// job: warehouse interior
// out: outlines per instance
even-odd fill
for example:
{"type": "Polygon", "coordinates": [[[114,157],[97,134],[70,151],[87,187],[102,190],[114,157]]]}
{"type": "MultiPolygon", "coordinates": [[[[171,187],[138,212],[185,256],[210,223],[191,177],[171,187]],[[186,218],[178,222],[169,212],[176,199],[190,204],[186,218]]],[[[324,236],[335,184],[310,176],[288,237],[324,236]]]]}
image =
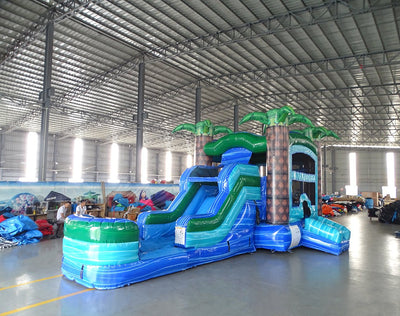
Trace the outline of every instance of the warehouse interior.
{"type": "MultiPolygon", "coordinates": [[[[263,124],[254,121],[238,124],[245,114],[289,106],[318,125],[337,133],[340,139],[325,137],[322,142],[322,194],[345,195],[347,190],[356,187],[356,195],[365,192],[378,192],[384,197],[389,193],[392,200],[400,196],[399,140],[400,118],[399,76],[400,72],[400,0],[302,0],[225,0],[212,1],[166,0],[5,0],[0,2],[0,183],[16,183],[26,190],[43,182],[64,185],[75,178],[73,174],[76,138],[83,141],[80,179],[85,183],[105,183],[110,181],[110,161],[114,146],[118,146],[118,166],[114,180],[126,185],[165,180],[177,190],[180,177],[193,160],[195,143],[193,135],[185,131],[171,132],[178,124],[192,124],[208,119],[216,126],[225,126],[236,132],[263,134],[263,124]],[[36,135],[34,157],[27,153],[30,135],[36,135]],[[350,154],[355,154],[356,166],[350,163],[350,154]],[[388,157],[392,157],[393,168],[389,168],[388,157]],[[148,155],[144,160],[142,154],[145,147],[148,155]]],[[[350,251],[336,256],[299,248],[290,253],[272,253],[265,251],[240,256],[111,291],[88,290],[61,277],[62,239],[48,240],[35,244],[0,250],[0,261],[7,271],[0,281],[1,313],[28,315],[69,315],[76,312],[105,315],[139,312],[149,315],[162,313],[200,315],[206,313],[225,315],[261,314],[274,315],[397,315],[400,305],[395,293],[400,276],[397,267],[400,257],[399,239],[395,237],[396,225],[378,223],[363,211],[334,218],[352,231],[350,251]],[[20,297],[16,304],[10,297],[20,297]]]]}

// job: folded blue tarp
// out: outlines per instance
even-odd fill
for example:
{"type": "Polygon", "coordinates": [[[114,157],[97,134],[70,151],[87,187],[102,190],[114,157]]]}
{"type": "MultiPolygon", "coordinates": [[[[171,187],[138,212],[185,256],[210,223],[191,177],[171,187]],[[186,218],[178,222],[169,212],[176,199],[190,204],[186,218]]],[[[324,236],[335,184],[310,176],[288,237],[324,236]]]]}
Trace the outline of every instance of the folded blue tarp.
{"type": "Polygon", "coordinates": [[[43,236],[35,222],[28,217],[23,215],[19,215],[8,219],[1,223],[0,224],[0,236],[10,241],[16,242],[20,245],[39,242],[43,236]]]}
{"type": "Polygon", "coordinates": [[[114,196],[113,201],[114,202],[115,202],[122,205],[122,206],[127,207],[129,206],[129,201],[126,197],[125,199],[122,194],[118,193],[114,196]]]}

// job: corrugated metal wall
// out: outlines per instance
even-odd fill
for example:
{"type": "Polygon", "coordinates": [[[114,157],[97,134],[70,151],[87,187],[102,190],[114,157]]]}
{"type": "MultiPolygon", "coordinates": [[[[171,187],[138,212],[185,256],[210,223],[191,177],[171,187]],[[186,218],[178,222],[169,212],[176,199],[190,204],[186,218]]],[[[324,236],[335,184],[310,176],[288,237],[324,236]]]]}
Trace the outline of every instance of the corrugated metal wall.
{"type": "MultiPolygon", "coordinates": [[[[395,152],[395,163],[400,160],[400,151],[388,149],[356,149],[328,147],[326,151],[326,193],[338,192],[344,194],[346,185],[350,184],[349,173],[349,152],[357,152],[357,183],[360,192],[365,191],[382,191],[382,186],[387,186],[386,161],[386,152],[395,152]]],[[[16,181],[25,176],[25,168],[26,132],[15,131],[8,134],[3,134],[0,139],[1,148],[0,153],[0,181],[16,181]]],[[[107,181],[109,177],[111,144],[104,144],[91,140],[83,140],[84,155],[83,162],[83,179],[88,182],[107,181]]],[[[47,177],[48,181],[68,181],[72,176],[72,169],[74,138],[60,139],[50,137],[48,151],[48,168],[47,177]]],[[[120,182],[135,182],[135,147],[128,145],[119,145],[119,176],[120,182]]],[[[148,180],[154,179],[161,180],[165,179],[165,171],[166,152],[149,148],[148,153],[148,180]]],[[[172,153],[172,179],[176,184],[186,167],[186,155],[181,153],[172,153]]],[[[397,163],[395,167],[396,173],[395,178],[398,197],[400,186],[400,168],[397,163]]]]}
{"type": "MultiPolygon", "coordinates": [[[[27,132],[15,131],[14,132],[1,135],[0,142],[0,181],[16,181],[25,176],[25,156],[27,132]]],[[[73,138],[58,139],[53,136],[49,137],[47,167],[47,181],[68,181],[72,176],[74,142],[73,138]]],[[[109,178],[111,144],[104,144],[91,140],[83,140],[83,150],[84,154],[83,158],[82,175],[83,180],[87,182],[96,182],[107,181],[109,178]]],[[[120,182],[135,182],[136,148],[129,145],[123,145],[119,144],[119,178],[120,182]]],[[[148,149],[148,180],[156,179],[161,180],[165,179],[165,160],[166,152],[152,149],[148,149]]],[[[177,183],[181,174],[186,169],[186,155],[172,152],[172,180],[177,183]]]]}
{"type": "Polygon", "coordinates": [[[2,136],[3,140],[3,144],[1,152],[1,168],[2,172],[1,176],[1,180],[18,181],[19,177],[24,177],[25,173],[25,153],[26,143],[25,138],[26,133],[21,133],[13,132],[15,133],[6,134],[2,136]],[[22,140],[21,136],[24,136],[23,142],[22,140]]]}
{"type": "Polygon", "coordinates": [[[400,185],[400,170],[398,162],[400,157],[400,151],[391,149],[362,149],[336,148],[328,147],[326,154],[326,159],[327,167],[326,171],[327,181],[327,193],[337,192],[345,194],[345,186],[350,184],[349,159],[349,153],[355,152],[357,156],[357,183],[359,192],[367,191],[382,192],[382,186],[387,186],[386,152],[394,152],[395,160],[395,182],[397,189],[397,196],[400,197],[399,193],[400,185]]]}

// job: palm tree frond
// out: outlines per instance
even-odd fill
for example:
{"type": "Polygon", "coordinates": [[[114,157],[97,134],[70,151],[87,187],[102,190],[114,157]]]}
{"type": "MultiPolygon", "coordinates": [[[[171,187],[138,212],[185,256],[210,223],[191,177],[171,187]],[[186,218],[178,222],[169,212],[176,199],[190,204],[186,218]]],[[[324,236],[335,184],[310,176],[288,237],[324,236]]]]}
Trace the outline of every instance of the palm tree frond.
{"type": "Polygon", "coordinates": [[[327,137],[333,137],[337,139],[340,139],[340,137],[334,132],[330,130],[327,130],[327,137]]]}
{"type": "Polygon", "coordinates": [[[296,123],[302,123],[308,125],[312,127],[314,127],[314,126],[310,119],[309,119],[305,116],[301,114],[292,114],[288,116],[287,120],[287,124],[290,125],[296,123]]]}
{"type": "Polygon", "coordinates": [[[263,112],[253,112],[244,116],[240,122],[239,121],[239,125],[251,120],[256,120],[264,124],[270,125],[269,124],[270,121],[267,115],[267,113],[263,112]]]}
{"type": "Polygon", "coordinates": [[[213,135],[216,135],[222,133],[230,134],[234,132],[229,128],[225,126],[215,126],[213,131],[213,135]]]}
{"type": "Polygon", "coordinates": [[[195,132],[195,125],[193,124],[187,123],[183,123],[185,124],[181,124],[174,128],[175,129],[171,132],[174,133],[182,130],[186,130],[194,134],[195,132]]]}
{"type": "Polygon", "coordinates": [[[206,128],[208,132],[208,128],[206,126],[206,121],[200,121],[195,124],[195,131],[196,129],[195,134],[197,136],[207,134],[207,132],[205,132],[205,130],[206,128]]]}

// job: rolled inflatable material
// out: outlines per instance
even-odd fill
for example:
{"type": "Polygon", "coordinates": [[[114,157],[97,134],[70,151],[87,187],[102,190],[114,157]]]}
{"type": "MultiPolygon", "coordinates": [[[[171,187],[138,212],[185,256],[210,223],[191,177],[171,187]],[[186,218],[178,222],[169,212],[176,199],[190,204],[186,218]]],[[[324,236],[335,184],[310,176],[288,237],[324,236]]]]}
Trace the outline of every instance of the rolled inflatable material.
{"type": "Polygon", "coordinates": [[[109,219],[86,217],[82,217],[71,215],[66,219],[64,227],[64,236],[68,238],[89,242],[104,243],[118,243],[139,241],[139,232],[137,224],[132,221],[124,219],[109,219]]]}

